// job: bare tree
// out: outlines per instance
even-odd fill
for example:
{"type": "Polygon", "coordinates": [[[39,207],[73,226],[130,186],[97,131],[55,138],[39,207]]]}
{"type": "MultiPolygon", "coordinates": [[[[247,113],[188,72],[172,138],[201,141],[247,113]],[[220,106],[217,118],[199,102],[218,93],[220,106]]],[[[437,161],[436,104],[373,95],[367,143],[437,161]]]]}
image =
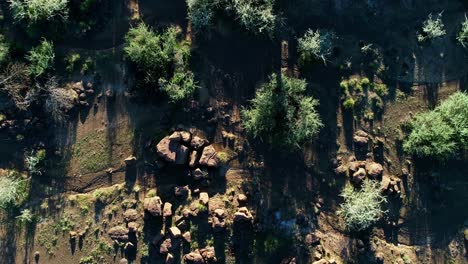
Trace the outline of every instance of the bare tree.
{"type": "Polygon", "coordinates": [[[70,89],[62,88],[58,86],[58,82],[56,77],[51,77],[41,89],[45,91],[46,95],[46,100],[44,105],[46,112],[50,113],[53,119],[58,122],[62,122],[67,118],[67,113],[74,105],[74,92],[70,89]]]}
{"type": "Polygon", "coordinates": [[[11,99],[17,108],[23,110],[27,109],[30,103],[29,97],[31,97],[31,81],[28,73],[28,69],[26,65],[22,63],[11,63],[5,67],[5,69],[0,74],[0,90],[6,93],[11,99]]]}

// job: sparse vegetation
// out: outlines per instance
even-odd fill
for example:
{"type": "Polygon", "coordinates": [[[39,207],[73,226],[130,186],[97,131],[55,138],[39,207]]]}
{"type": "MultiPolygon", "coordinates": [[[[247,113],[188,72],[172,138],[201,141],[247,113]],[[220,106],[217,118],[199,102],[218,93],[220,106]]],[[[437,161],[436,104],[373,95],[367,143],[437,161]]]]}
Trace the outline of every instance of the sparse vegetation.
{"type": "Polygon", "coordinates": [[[468,44],[468,19],[465,14],[465,20],[462,22],[460,31],[458,32],[457,36],[457,40],[465,49],[468,44]]]}
{"type": "Polygon", "coordinates": [[[313,140],[316,135],[323,125],[316,109],[318,101],[306,93],[307,84],[305,80],[291,78],[284,75],[279,76],[272,74],[269,81],[261,86],[257,91],[250,108],[243,109],[241,113],[243,117],[243,124],[247,132],[254,137],[259,137],[272,143],[280,145],[299,147],[308,140],[313,140]]]}
{"type": "Polygon", "coordinates": [[[18,173],[14,171],[8,171],[1,175],[0,176],[0,209],[7,209],[13,207],[19,207],[25,202],[29,195],[28,190],[28,184],[26,180],[18,173]]]}
{"type": "Polygon", "coordinates": [[[25,224],[31,223],[33,220],[34,216],[31,211],[30,209],[23,209],[20,214],[16,218],[20,223],[25,224]]]}
{"type": "Polygon", "coordinates": [[[422,30],[423,31],[418,33],[417,38],[419,42],[423,42],[427,40],[431,40],[444,36],[446,33],[443,22],[442,21],[442,12],[435,17],[431,14],[430,13],[428,17],[423,23],[422,30]]]}
{"type": "Polygon", "coordinates": [[[386,203],[386,199],[380,192],[380,185],[378,182],[366,179],[363,183],[362,188],[358,189],[350,185],[346,186],[341,194],[344,200],[344,201],[340,206],[339,214],[344,217],[346,225],[350,230],[364,230],[368,228],[380,219],[385,212],[382,208],[382,204],[386,203]]]}
{"type": "Polygon", "coordinates": [[[29,171],[31,175],[41,175],[43,172],[43,162],[46,156],[46,150],[42,149],[35,152],[31,152],[31,154],[27,155],[25,159],[28,170],[29,171]]]}
{"type": "Polygon", "coordinates": [[[456,154],[467,150],[468,136],[468,94],[459,92],[450,97],[434,110],[432,111],[418,114],[410,123],[411,131],[403,146],[406,152],[419,157],[432,158],[443,160],[453,158],[456,154]]]}
{"type": "Polygon", "coordinates": [[[277,20],[277,17],[274,12],[274,0],[233,0],[233,8],[241,24],[251,31],[255,33],[261,33],[272,34],[275,28],[277,20]]]}
{"type": "Polygon", "coordinates": [[[300,58],[303,63],[309,62],[313,59],[321,59],[325,64],[327,59],[332,53],[333,33],[326,31],[322,31],[318,30],[314,31],[310,29],[304,34],[304,36],[298,39],[298,51],[300,58]]]}

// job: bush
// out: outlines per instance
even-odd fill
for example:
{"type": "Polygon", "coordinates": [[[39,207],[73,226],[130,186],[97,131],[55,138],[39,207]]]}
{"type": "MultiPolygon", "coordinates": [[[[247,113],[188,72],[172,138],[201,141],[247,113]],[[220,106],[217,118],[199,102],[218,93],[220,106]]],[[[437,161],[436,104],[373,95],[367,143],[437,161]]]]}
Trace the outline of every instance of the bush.
{"type": "Polygon", "coordinates": [[[22,205],[25,201],[28,196],[27,185],[26,180],[22,179],[20,175],[15,172],[10,171],[5,174],[0,176],[0,208],[5,209],[12,207],[18,207],[22,205]]]}
{"type": "Polygon", "coordinates": [[[44,159],[45,161],[46,154],[46,150],[42,149],[35,152],[30,152],[32,153],[28,155],[27,154],[25,159],[27,168],[29,172],[33,175],[40,175],[44,172],[42,171],[43,163],[44,159]]]}
{"type": "Polygon", "coordinates": [[[277,18],[274,12],[274,0],[233,0],[233,8],[240,23],[250,31],[257,33],[263,33],[272,34],[276,26],[276,22],[277,18]]]}
{"type": "Polygon", "coordinates": [[[403,145],[404,149],[407,153],[421,157],[443,160],[451,158],[455,156],[458,151],[462,152],[468,150],[468,94],[459,92],[446,99],[442,104],[432,111],[418,114],[410,123],[411,131],[403,145]]]}
{"type": "Polygon", "coordinates": [[[465,20],[466,21],[462,22],[460,31],[459,32],[457,35],[457,40],[462,46],[466,48],[466,47],[468,43],[468,19],[465,14],[465,20]]]}
{"type": "Polygon", "coordinates": [[[191,22],[192,28],[195,32],[200,32],[205,30],[211,26],[213,22],[215,15],[216,9],[219,5],[219,1],[215,0],[187,0],[188,12],[188,16],[191,22]]]}
{"type": "Polygon", "coordinates": [[[388,88],[385,84],[381,83],[374,83],[373,85],[373,89],[376,94],[381,97],[384,97],[388,95],[388,88]]]}
{"type": "Polygon", "coordinates": [[[355,104],[355,100],[351,97],[347,98],[343,103],[343,106],[345,109],[350,110],[354,108],[355,104]]]}
{"type": "Polygon", "coordinates": [[[314,31],[310,29],[304,34],[304,36],[298,39],[298,51],[300,58],[302,62],[308,62],[314,59],[321,59],[325,64],[327,59],[332,53],[333,33],[325,31],[320,31],[318,30],[314,31]]]}
{"type": "Polygon", "coordinates": [[[26,57],[29,62],[29,70],[30,74],[34,77],[38,77],[44,74],[47,70],[52,69],[55,56],[53,43],[48,41],[44,39],[40,44],[40,45],[32,49],[26,57]]]}
{"type": "Polygon", "coordinates": [[[30,209],[23,209],[20,214],[15,218],[21,223],[31,223],[33,220],[34,216],[31,211],[30,209]]]}
{"type": "Polygon", "coordinates": [[[9,55],[9,51],[10,51],[9,45],[5,39],[3,35],[0,35],[0,64],[2,64],[5,62],[9,55]]]}
{"type": "Polygon", "coordinates": [[[187,41],[178,41],[179,30],[175,27],[170,27],[161,34],[155,33],[143,23],[137,27],[130,30],[126,36],[126,44],[124,50],[126,57],[137,66],[137,71],[143,75],[143,82],[145,86],[158,86],[160,90],[166,93],[172,101],[178,101],[186,98],[192,94],[196,89],[193,73],[189,69],[190,47],[187,41]]]}
{"type": "Polygon", "coordinates": [[[423,42],[427,40],[431,40],[445,35],[446,33],[443,22],[442,21],[442,12],[437,15],[437,17],[433,17],[432,14],[429,14],[428,19],[423,22],[422,31],[421,33],[418,33],[417,37],[419,42],[423,42]]]}
{"type": "Polygon", "coordinates": [[[255,98],[251,102],[252,106],[241,111],[243,118],[243,124],[247,132],[256,137],[267,139],[272,143],[282,145],[298,147],[307,140],[312,140],[323,125],[316,110],[318,101],[306,95],[306,91],[307,83],[303,80],[288,77],[284,75],[279,76],[272,74],[269,82],[264,84],[257,90],[255,98]]]}
{"type": "Polygon", "coordinates": [[[344,217],[346,225],[348,229],[357,231],[364,230],[368,228],[380,219],[385,212],[382,209],[382,204],[386,202],[386,198],[380,193],[380,183],[366,179],[363,183],[362,187],[360,190],[350,185],[346,186],[341,194],[345,201],[340,205],[339,214],[344,217]]]}
{"type": "Polygon", "coordinates": [[[68,13],[68,0],[8,0],[11,11],[12,10],[14,18],[19,21],[20,20],[26,19],[33,23],[36,23],[42,21],[50,21],[56,18],[67,19],[68,13]]]}

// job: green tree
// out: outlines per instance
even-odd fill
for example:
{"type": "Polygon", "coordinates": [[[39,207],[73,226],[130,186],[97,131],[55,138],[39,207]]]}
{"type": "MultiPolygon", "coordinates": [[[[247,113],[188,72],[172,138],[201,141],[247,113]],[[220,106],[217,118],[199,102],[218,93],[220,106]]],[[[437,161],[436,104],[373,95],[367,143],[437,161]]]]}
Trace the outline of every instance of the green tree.
{"type": "Polygon", "coordinates": [[[9,6],[13,13],[14,18],[18,21],[25,19],[31,21],[29,22],[36,23],[42,21],[50,21],[54,19],[59,18],[66,20],[68,16],[68,0],[8,0],[9,6]]]}
{"type": "Polygon", "coordinates": [[[332,54],[333,33],[325,31],[313,30],[309,29],[304,35],[304,36],[298,39],[298,51],[300,58],[303,63],[311,61],[313,59],[321,59],[325,63],[327,58],[332,54]]]}
{"type": "Polygon", "coordinates": [[[272,34],[276,26],[277,17],[274,11],[274,0],[233,0],[233,4],[232,6],[240,23],[250,31],[256,33],[263,33],[272,34]]]}
{"type": "Polygon", "coordinates": [[[284,75],[279,76],[272,74],[269,81],[261,86],[257,91],[254,99],[252,99],[250,108],[244,108],[241,112],[243,119],[243,124],[247,132],[256,137],[271,141],[273,143],[280,145],[299,147],[307,140],[312,140],[320,130],[323,125],[316,109],[318,101],[306,94],[307,84],[305,80],[291,78],[284,75]]]}
{"type": "Polygon", "coordinates": [[[423,31],[417,34],[417,38],[419,42],[423,42],[427,40],[431,40],[445,35],[446,33],[442,19],[442,12],[435,17],[431,14],[430,13],[428,17],[423,23],[422,30],[423,31]]]}
{"type": "Polygon", "coordinates": [[[18,207],[22,205],[28,196],[27,183],[25,179],[23,179],[19,173],[13,171],[9,171],[0,176],[0,208],[5,209],[12,207],[18,207]]]}
{"type": "Polygon", "coordinates": [[[220,0],[187,0],[188,12],[188,16],[191,22],[192,28],[195,32],[201,32],[205,30],[211,26],[215,17],[216,13],[216,9],[220,6],[220,0]]]}
{"type": "Polygon", "coordinates": [[[458,32],[457,36],[457,40],[465,49],[468,44],[468,19],[465,14],[465,20],[462,22],[460,31],[458,32]]]}
{"type": "Polygon", "coordinates": [[[443,160],[454,157],[458,152],[462,152],[468,150],[468,94],[459,92],[451,96],[432,111],[421,113],[417,115],[410,123],[411,131],[403,145],[405,151],[410,154],[425,158],[433,158],[443,160]]]}
{"type": "Polygon", "coordinates": [[[55,56],[53,43],[43,39],[39,45],[31,50],[26,57],[29,62],[29,73],[34,77],[38,77],[44,74],[45,72],[53,67],[54,60],[55,56]]]}
{"type": "Polygon", "coordinates": [[[363,183],[362,187],[359,189],[350,185],[346,186],[340,195],[344,200],[340,207],[338,214],[344,217],[346,225],[348,229],[358,231],[367,229],[380,219],[385,212],[382,208],[382,204],[386,203],[386,198],[380,193],[380,185],[378,182],[366,179],[363,183]]]}

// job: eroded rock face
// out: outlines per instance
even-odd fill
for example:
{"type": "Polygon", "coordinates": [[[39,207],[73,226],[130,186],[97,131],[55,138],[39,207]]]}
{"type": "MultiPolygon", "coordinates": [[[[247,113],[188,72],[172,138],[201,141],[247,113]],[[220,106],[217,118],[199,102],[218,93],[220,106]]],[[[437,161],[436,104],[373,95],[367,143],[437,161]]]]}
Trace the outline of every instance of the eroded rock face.
{"type": "Polygon", "coordinates": [[[201,156],[199,162],[200,165],[204,166],[213,167],[217,167],[219,162],[219,160],[217,156],[217,153],[213,146],[212,147],[211,145],[204,148],[201,156]]]}
{"type": "Polygon", "coordinates": [[[158,143],[156,147],[158,155],[163,158],[167,161],[179,165],[183,165],[187,163],[189,154],[189,150],[187,146],[182,145],[180,141],[176,140],[171,140],[171,136],[169,136],[164,138],[158,143]]]}
{"type": "Polygon", "coordinates": [[[162,215],[162,203],[161,199],[157,196],[153,197],[144,199],[144,201],[143,205],[145,210],[152,215],[157,217],[162,215]]]}
{"type": "Polygon", "coordinates": [[[128,240],[128,236],[129,230],[126,228],[122,226],[117,226],[110,229],[109,228],[108,235],[112,238],[110,239],[123,241],[128,240]]]}
{"type": "Polygon", "coordinates": [[[382,175],[383,171],[383,168],[381,164],[374,162],[367,162],[365,167],[368,175],[373,178],[376,178],[382,175]]]}

